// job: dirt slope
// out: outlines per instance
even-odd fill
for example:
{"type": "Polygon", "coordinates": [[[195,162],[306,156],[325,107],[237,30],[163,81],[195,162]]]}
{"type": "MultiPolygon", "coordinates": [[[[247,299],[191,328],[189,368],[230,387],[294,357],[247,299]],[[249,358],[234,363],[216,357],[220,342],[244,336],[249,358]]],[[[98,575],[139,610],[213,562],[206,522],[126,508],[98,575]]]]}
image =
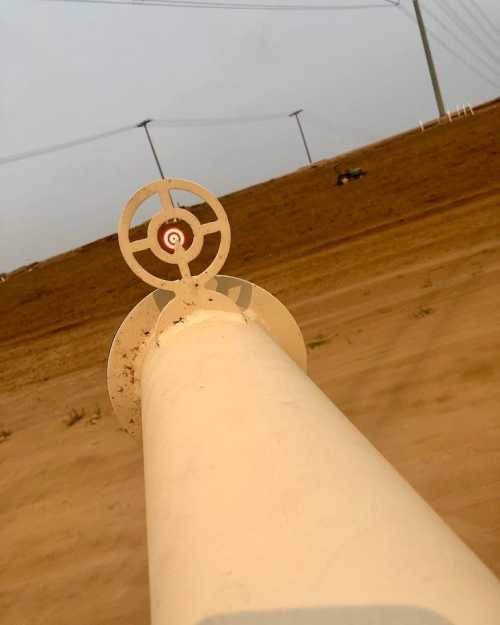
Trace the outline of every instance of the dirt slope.
{"type": "MultiPolygon", "coordinates": [[[[344,166],[361,166],[370,173],[361,181],[337,188],[331,160],[222,198],[232,224],[233,242],[225,273],[245,277],[272,291],[290,308],[302,329],[310,350],[310,375],[491,568],[500,574],[500,286],[500,106],[496,102],[472,116],[422,132],[409,132],[342,157],[344,166]]],[[[0,285],[2,365],[0,369],[0,607],[1,621],[10,625],[147,624],[149,619],[141,455],[137,445],[119,430],[106,397],[105,374],[107,354],[114,332],[127,312],[149,289],[138,281],[121,259],[115,237],[108,238],[10,275],[0,285]]]]}

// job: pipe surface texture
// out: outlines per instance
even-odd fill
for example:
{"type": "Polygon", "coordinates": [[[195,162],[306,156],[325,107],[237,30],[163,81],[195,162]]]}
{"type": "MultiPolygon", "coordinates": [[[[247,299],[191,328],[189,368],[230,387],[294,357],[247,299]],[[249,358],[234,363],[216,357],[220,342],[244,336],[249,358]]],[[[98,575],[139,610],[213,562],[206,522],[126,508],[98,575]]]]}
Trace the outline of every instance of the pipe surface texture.
{"type": "Polygon", "coordinates": [[[199,312],[164,332],[145,360],[142,379],[142,408],[152,625],[330,625],[500,625],[500,582],[444,523],[256,322],[246,322],[236,314],[199,312]]]}

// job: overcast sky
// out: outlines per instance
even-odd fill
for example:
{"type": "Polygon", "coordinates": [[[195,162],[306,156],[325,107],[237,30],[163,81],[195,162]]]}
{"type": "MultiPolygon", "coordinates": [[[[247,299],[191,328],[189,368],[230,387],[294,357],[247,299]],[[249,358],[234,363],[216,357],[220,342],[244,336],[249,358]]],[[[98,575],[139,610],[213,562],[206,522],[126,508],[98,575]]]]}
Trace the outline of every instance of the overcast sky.
{"type": "MultiPolygon", "coordinates": [[[[0,49],[2,68],[0,80],[0,157],[135,123],[149,117],[216,117],[264,114],[304,108],[303,123],[314,160],[330,157],[410,127],[435,116],[435,105],[417,27],[396,8],[334,12],[265,12],[45,2],[41,0],[0,0],[0,49]]],[[[98,142],[39,157],[0,166],[2,201],[0,211],[0,272],[57,254],[115,231],[124,204],[136,189],[159,177],[141,129],[136,129],[98,142]]],[[[305,164],[305,155],[294,119],[283,118],[257,124],[202,128],[151,128],[166,175],[194,179],[219,195],[283,174],[305,164]]],[[[466,103],[476,104],[500,95],[500,91],[436,44],[432,44],[447,108],[466,103]]],[[[500,3],[496,0],[477,0],[500,29],[500,3]]],[[[496,76],[468,50],[461,52],[500,86],[500,63],[496,76]]],[[[457,27],[440,12],[440,0],[422,0],[422,5],[441,17],[457,33],[457,27]]],[[[457,51],[461,47],[428,16],[428,25],[457,51]]],[[[305,3],[370,4],[375,0],[301,0],[305,3]]],[[[489,41],[465,13],[460,13],[485,42],[489,41]]],[[[476,40],[461,36],[480,55],[476,40]]],[[[490,47],[500,58],[500,45],[490,40],[490,47]]],[[[460,9],[460,0],[448,0],[448,4],[460,9]]],[[[485,55],[485,62],[494,65],[494,59],[485,55]]],[[[409,0],[401,1],[410,10],[409,0]]]]}

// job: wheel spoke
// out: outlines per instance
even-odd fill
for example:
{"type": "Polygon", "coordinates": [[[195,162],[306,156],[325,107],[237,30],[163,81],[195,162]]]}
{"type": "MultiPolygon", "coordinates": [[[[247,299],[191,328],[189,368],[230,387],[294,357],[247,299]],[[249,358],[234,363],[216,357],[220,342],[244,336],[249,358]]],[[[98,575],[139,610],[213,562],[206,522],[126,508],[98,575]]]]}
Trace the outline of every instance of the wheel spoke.
{"type": "Polygon", "coordinates": [[[149,242],[147,238],[142,238],[144,239],[141,239],[130,242],[130,248],[132,252],[133,253],[135,253],[145,250],[149,248],[149,242]]]}
{"type": "Polygon", "coordinates": [[[168,189],[162,188],[159,192],[160,199],[162,206],[162,212],[165,214],[166,220],[175,219],[175,209],[173,203],[172,198],[168,189]]]}
{"type": "Polygon", "coordinates": [[[220,231],[220,227],[219,222],[217,219],[216,221],[214,221],[202,224],[200,229],[203,236],[220,231]]]}
{"type": "Polygon", "coordinates": [[[191,281],[191,277],[192,278],[188,262],[186,258],[185,250],[180,243],[177,242],[175,252],[176,259],[180,271],[182,280],[191,281]]]}

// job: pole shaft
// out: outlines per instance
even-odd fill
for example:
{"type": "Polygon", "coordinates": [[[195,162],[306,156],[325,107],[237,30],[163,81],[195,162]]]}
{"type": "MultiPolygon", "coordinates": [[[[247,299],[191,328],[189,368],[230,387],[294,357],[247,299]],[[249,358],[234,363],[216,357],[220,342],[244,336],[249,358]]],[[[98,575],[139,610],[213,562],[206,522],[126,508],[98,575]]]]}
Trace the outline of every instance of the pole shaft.
{"type": "Polygon", "coordinates": [[[446,625],[497,625],[500,621],[500,583],[366,440],[259,324],[222,311],[177,325],[161,334],[145,356],[141,377],[142,412],[152,625],[308,625],[348,623],[446,625]],[[302,618],[295,608],[305,608],[302,618]]]}
{"type": "Polygon", "coordinates": [[[292,114],[295,118],[301,135],[304,146],[307,156],[309,164],[312,164],[312,160],[308,145],[303,130],[299,117],[300,112],[296,112],[292,114]]]}
{"type": "Polygon", "coordinates": [[[438,79],[426,30],[425,25],[420,7],[419,0],[413,0],[417,20],[425,53],[429,71],[432,83],[437,106],[439,115],[441,117],[445,116],[446,113],[442,95],[438,79]]]}
{"type": "Polygon", "coordinates": [[[147,138],[153,154],[155,161],[161,177],[163,180],[165,177],[162,168],[149,132],[148,127],[147,127],[149,122],[147,122],[143,124],[143,125],[147,138]]]}

